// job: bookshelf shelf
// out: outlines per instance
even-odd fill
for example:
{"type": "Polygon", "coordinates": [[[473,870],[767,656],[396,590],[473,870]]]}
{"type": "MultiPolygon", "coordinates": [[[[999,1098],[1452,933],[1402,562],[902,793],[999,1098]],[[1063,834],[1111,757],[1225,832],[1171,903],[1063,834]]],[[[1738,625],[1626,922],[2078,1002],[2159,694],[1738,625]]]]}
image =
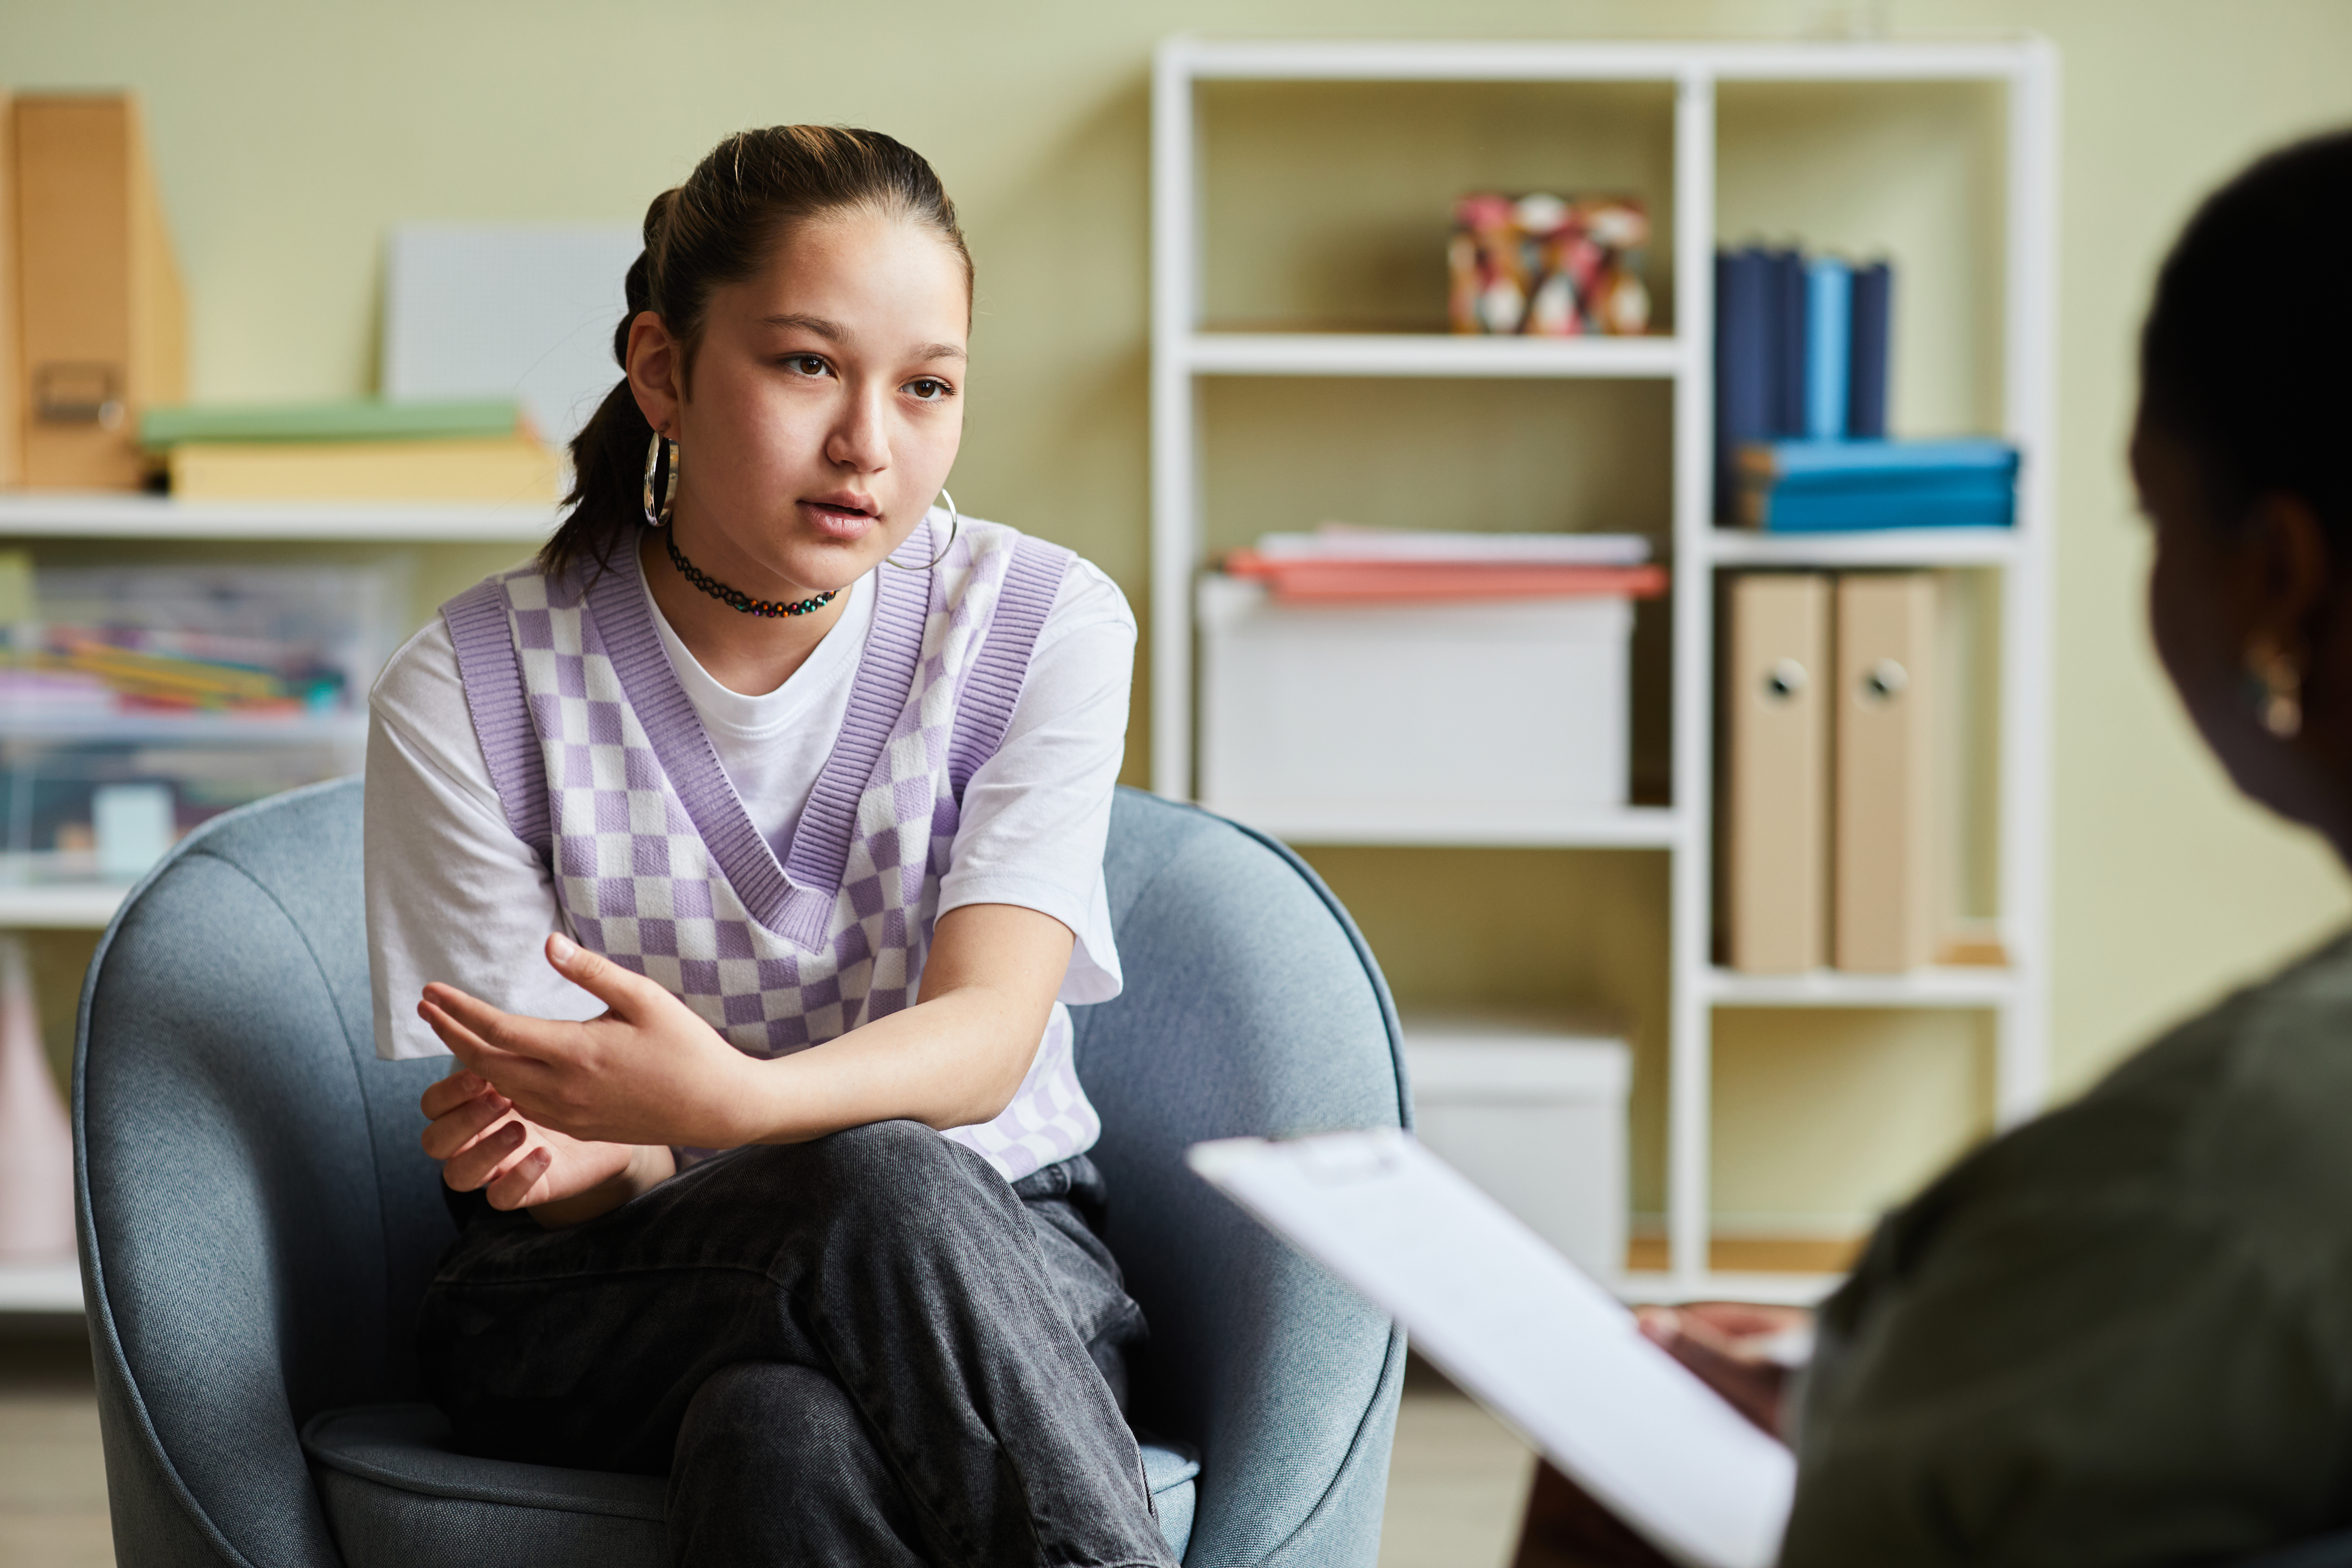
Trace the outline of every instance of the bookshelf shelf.
{"type": "Polygon", "coordinates": [[[1955,528],[1882,530],[1846,533],[1779,534],[1728,529],[1711,530],[1707,542],[1708,555],[1717,566],[1748,568],[2002,567],[2014,565],[2027,554],[2028,543],[2012,529],[1955,528]]]}
{"type": "Polygon", "coordinates": [[[1594,337],[1557,339],[1411,333],[1205,332],[1190,335],[1181,350],[1193,374],[1240,375],[1662,379],[1680,374],[1686,359],[1681,343],[1673,337],[1594,337]]]}
{"type": "Polygon", "coordinates": [[[1703,1300],[1728,1300],[1787,1306],[1814,1306],[1840,1283],[1840,1276],[1822,1274],[1770,1274],[1713,1270],[1694,1275],[1664,1271],[1628,1272],[1615,1281],[1615,1294],[1631,1305],[1673,1305],[1703,1300]]]}
{"type": "Polygon", "coordinates": [[[84,1304],[78,1262],[69,1258],[53,1262],[24,1263],[0,1263],[0,1313],[81,1315],[84,1304]]]}
{"type": "Polygon", "coordinates": [[[1672,808],[1638,806],[1571,814],[1536,813],[1513,815],[1433,806],[1409,814],[1339,806],[1306,813],[1292,807],[1261,809],[1245,801],[1203,800],[1203,806],[1293,844],[1444,847],[1670,849],[1682,837],[1682,820],[1672,808]]]}
{"type": "Polygon", "coordinates": [[[557,510],[540,503],[509,505],[265,501],[194,502],[131,493],[0,492],[0,537],[97,540],[270,541],[383,542],[539,542],[553,531],[557,510]]]}
{"type": "Polygon", "coordinates": [[[1756,975],[1711,966],[1705,982],[1709,1001],[1720,1007],[1992,1008],[2010,1004],[2018,991],[2015,973],[2004,968],[1933,967],[1896,974],[1865,974],[1822,971],[1793,975],[1756,975]]]}
{"type": "Polygon", "coordinates": [[[1180,53],[1185,75],[1194,80],[1517,82],[1543,81],[1679,81],[1694,78],[1737,81],[1947,81],[2007,78],[2017,74],[2020,55],[2035,47],[2028,39],[1938,43],[1376,40],[1213,40],[1180,36],[1163,44],[1162,58],[1180,53]]]}
{"type": "Polygon", "coordinates": [[[130,889],[127,885],[91,882],[63,882],[49,884],[0,884],[0,929],[103,930],[130,889]]]}
{"type": "Polygon", "coordinates": [[[1175,37],[1156,53],[1152,115],[1152,315],[1151,751],[1153,788],[1179,800],[1194,795],[1194,585],[1204,562],[1202,382],[1213,377],[1580,378],[1626,384],[1665,382],[1671,399],[1670,675],[1671,805],[1552,822],[1416,811],[1407,819],[1328,812],[1251,815],[1244,801],[1206,803],[1298,843],[1618,847],[1662,849],[1669,858],[1665,1197],[1668,1269],[1625,1279],[1633,1299],[1817,1300],[1829,1277],[1728,1274],[1709,1267],[1715,1016],[1721,1009],[1786,1007],[1978,1009],[1992,1015],[1995,1118],[2004,1126],[2039,1110],[2046,1088],[2049,586],[2057,114],[2055,55],[2031,37],[1943,43],[1223,41],[1175,37]],[[2000,89],[1991,187],[1999,189],[1998,305],[1987,321],[2000,349],[1981,401],[2023,457],[2015,528],[1776,536],[1716,527],[1712,514],[1714,275],[1720,200],[1718,168],[1750,82],[1813,89],[1931,82],[1977,84],[2000,89]],[[1210,261],[1201,83],[1656,83],[1672,89],[1671,157],[1659,165],[1673,336],[1551,341],[1401,333],[1220,331],[1203,313],[1210,261]],[[1713,963],[1716,596],[1721,572],[1776,568],[1999,568],[1997,874],[2007,970],[1931,969],[1903,975],[1745,976],[1713,963]],[[1718,89],[1734,100],[1719,132],[1718,89]]]}
{"type": "Polygon", "coordinates": [[[0,740],[63,741],[89,742],[264,743],[360,743],[366,739],[368,722],[364,713],[253,718],[226,714],[165,715],[47,713],[14,708],[0,701],[0,740]]]}

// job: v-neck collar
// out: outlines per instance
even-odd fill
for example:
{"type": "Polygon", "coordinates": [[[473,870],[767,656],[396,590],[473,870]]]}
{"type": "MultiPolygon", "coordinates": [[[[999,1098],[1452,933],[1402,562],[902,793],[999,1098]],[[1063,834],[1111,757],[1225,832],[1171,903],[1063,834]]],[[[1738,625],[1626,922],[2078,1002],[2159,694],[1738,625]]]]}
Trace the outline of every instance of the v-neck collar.
{"type": "MultiPolygon", "coordinates": [[[[669,783],[719,870],[757,923],[807,951],[821,948],[826,941],[856,827],[857,803],[873,774],[912,687],[931,597],[931,571],[877,571],[873,578],[877,597],[843,724],[782,860],[751,820],[662,645],[637,551],[629,551],[627,569],[604,572],[585,593],[590,623],[669,783]]],[[[928,517],[909,542],[929,556],[932,526],[928,517]]]]}

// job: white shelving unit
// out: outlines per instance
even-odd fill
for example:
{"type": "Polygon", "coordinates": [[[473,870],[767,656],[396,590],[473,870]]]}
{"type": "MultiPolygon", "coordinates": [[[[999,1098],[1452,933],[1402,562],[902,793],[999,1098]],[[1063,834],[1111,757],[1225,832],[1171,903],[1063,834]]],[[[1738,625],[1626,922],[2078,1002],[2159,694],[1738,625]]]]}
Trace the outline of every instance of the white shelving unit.
{"type": "MultiPolygon", "coordinates": [[[[0,492],[0,542],[152,543],[155,542],[423,544],[538,542],[551,533],[559,514],[551,507],[274,502],[192,503],[142,494],[0,492]]],[[[207,740],[228,743],[296,740],[352,741],[365,736],[363,717],[283,720],[194,720],[89,719],[41,715],[0,719],[0,727],[11,737],[87,740],[207,740]]],[[[110,922],[129,888],[96,882],[0,883],[0,929],[101,929],[110,922]]],[[[71,1258],[54,1263],[0,1264],[0,1314],[79,1314],[83,1306],[78,1266],[71,1258]]]]}
{"type": "Polygon", "coordinates": [[[1710,1273],[1711,1015],[1727,1007],[1966,1008],[1989,1011],[1996,1020],[1995,1116],[2005,1126],[2038,1110],[2046,1090],[2049,598],[2057,82],[2055,54],[2040,40],[1952,43],[1228,42],[1179,37],[1161,45],[1155,61],[1152,161],[1152,773],[1158,793],[1187,800],[1193,784],[1193,584],[1202,566],[1198,383],[1224,376],[1637,379],[1672,384],[1672,805],[1545,821],[1268,819],[1255,824],[1296,843],[1638,848],[1672,858],[1667,1182],[1669,1271],[1628,1281],[1635,1295],[1808,1299],[1827,1288],[1822,1277],[1710,1273]],[[1716,528],[1710,515],[1717,88],[1746,83],[1980,82],[2007,89],[2001,402],[2004,433],[2025,455],[2015,528],[1779,537],[1716,528]],[[1196,85],[1238,82],[1656,83],[1673,89],[1673,336],[1551,340],[1204,330],[1202,159],[1196,85]],[[2000,572],[1999,931],[2011,963],[2000,970],[1932,969],[1902,975],[1745,976],[1709,962],[1714,578],[1720,568],[1972,567],[2000,572]]]}
{"type": "MultiPolygon", "coordinates": [[[[539,542],[551,533],[559,515],[554,507],[406,503],[288,502],[186,502],[158,496],[88,492],[0,491],[0,542],[148,543],[156,542],[421,544],[539,542]]],[[[299,741],[352,742],[365,738],[364,716],[278,719],[199,718],[191,720],[0,714],[0,731],[9,738],[97,741],[210,741],[226,744],[299,741]]],[[[110,920],[128,887],[86,882],[0,883],[0,929],[102,929],[110,920]]],[[[13,1297],[0,1281],[0,1311],[13,1297]]]]}
{"type": "Polygon", "coordinates": [[[536,505],[488,506],[456,503],[242,502],[187,502],[159,496],[124,493],[0,491],[0,540],[158,541],[452,543],[538,542],[551,532],[558,514],[554,508],[536,505]]]}
{"type": "Polygon", "coordinates": [[[69,1258],[57,1261],[31,1263],[0,1263],[0,1314],[80,1314],[84,1305],[77,1260],[69,1258]]]}

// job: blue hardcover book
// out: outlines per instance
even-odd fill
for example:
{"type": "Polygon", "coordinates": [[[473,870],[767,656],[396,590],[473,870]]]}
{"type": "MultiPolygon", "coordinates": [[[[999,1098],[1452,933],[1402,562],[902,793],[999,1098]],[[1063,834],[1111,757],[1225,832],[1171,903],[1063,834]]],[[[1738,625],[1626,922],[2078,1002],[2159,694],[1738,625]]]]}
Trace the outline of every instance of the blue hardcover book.
{"type": "Polygon", "coordinates": [[[1774,433],[1771,422],[1772,386],[1769,351],[1769,263],[1762,251],[1750,247],[1717,253],[1716,273],[1716,517],[1727,521],[1736,514],[1738,488],[1736,453],[1747,444],[1769,439],[1774,433]]]}
{"type": "Polygon", "coordinates": [[[1770,306],[1769,352],[1772,389],[1771,432],[1779,437],[1798,438],[1805,434],[1805,370],[1807,338],[1807,303],[1804,262],[1801,253],[1792,249],[1768,253],[1770,306]]]}
{"type": "Polygon", "coordinates": [[[1763,492],[1755,498],[1760,504],[1756,521],[1766,531],[1776,532],[1819,532],[1906,528],[2009,527],[2014,522],[2014,487],[1993,489],[1969,485],[1954,488],[1919,487],[1881,490],[1763,492]]]}
{"type": "Polygon", "coordinates": [[[1881,261],[1854,268],[1851,286],[1851,320],[1846,436],[1855,439],[1878,439],[1885,437],[1890,353],[1892,272],[1889,263],[1881,261]]]}
{"type": "Polygon", "coordinates": [[[1838,441],[1778,441],[1750,444],[1739,449],[1738,461],[1744,482],[1788,485],[1862,477],[1891,482],[1969,472],[2013,478],[2020,461],[2016,447],[1990,437],[1926,440],[1838,441]]]}
{"type": "Polygon", "coordinates": [[[1927,441],[1805,441],[1754,443],[1740,448],[1737,459],[1740,486],[1739,521],[1778,531],[1807,531],[1886,527],[2008,526],[2013,521],[2018,451],[2006,442],[1986,438],[1927,441]]]}
{"type": "Polygon", "coordinates": [[[1843,437],[1847,425],[1848,377],[1850,368],[1851,271],[1845,262],[1822,257],[1806,264],[1805,436],[1819,441],[1843,437]]]}

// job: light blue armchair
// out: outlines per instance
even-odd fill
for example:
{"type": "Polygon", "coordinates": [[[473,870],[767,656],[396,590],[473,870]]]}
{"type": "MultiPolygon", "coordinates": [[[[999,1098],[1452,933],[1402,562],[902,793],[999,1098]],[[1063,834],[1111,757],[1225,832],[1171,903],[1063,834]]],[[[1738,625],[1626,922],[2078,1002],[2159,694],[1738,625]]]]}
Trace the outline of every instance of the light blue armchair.
{"type": "MultiPolygon", "coordinates": [[[[434,1167],[418,1148],[417,1095],[446,1064],[375,1059],[362,908],[361,787],[348,781],[293,793],[224,816],[188,838],[131,897],[100,944],[83,994],[74,1100],[81,1248],[118,1560],[125,1563],[338,1566],[490,1560],[509,1568],[662,1563],[660,1481],[473,1459],[447,1451],[439,1415],[420,1399],[410,1337],[415,1304],[450,1229],[434,1167]]],[[[1147,1455],[1164,1522],[1188,1565],[1370,1565],[1405,1359],[1402,1335],[1188,1174],[1179,1152],[1199,1138],[1408,1122],[1394,1014],[1377,968],[1345,914],[1310,871],[1277,846],[1205,814],[1123,791],[1114,813],[1107,874],[1128,989],[1118,1001],[1077,1011],[1077,1065],[1106,1125],[1097,1157],[1110,1181],[1109,1239],[1154,1330],[1135,1396],[1138,1423],[1168,1439],[1147,1455]]]]}

